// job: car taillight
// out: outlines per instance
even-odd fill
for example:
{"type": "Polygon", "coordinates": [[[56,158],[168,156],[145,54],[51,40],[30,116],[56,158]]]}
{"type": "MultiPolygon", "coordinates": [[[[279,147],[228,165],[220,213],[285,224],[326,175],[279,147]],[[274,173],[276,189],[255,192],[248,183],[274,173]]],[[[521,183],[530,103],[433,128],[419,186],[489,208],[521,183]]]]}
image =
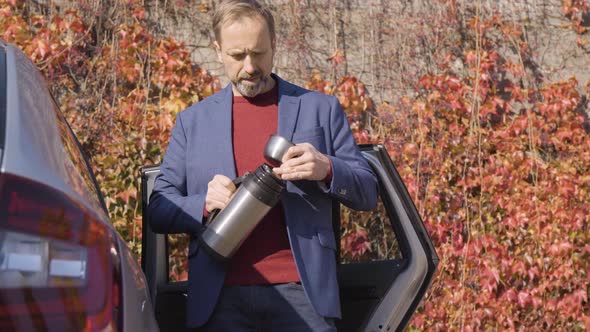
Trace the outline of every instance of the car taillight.
{"type": "Polygon", "coordinates": [[[118,331],[118,315],[120,296],[118,253],[112,231],[100,221],[95,213],[74,201],[66,195],[47,186],[18,177],[0,174],[0,331],[19,331],[38,330],[61,331],[118,331]]]}

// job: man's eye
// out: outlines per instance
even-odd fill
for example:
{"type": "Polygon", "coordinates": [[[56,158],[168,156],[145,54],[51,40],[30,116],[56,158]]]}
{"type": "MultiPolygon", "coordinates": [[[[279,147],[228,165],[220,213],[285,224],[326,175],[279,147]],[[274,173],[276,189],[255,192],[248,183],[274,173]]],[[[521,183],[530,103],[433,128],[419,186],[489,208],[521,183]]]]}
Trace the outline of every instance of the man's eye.
{"type": "Polygon", "coordinates": [[[245,56],[245,54],[233,54],[231,55],[230,55],[233,59],[238,60],[242,60],[245,56]]]}

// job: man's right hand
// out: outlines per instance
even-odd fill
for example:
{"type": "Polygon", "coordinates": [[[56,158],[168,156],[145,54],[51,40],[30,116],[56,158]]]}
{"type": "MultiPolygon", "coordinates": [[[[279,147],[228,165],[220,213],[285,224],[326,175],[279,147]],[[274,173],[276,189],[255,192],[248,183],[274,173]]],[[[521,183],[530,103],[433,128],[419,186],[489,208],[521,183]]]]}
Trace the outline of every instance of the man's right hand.
{"type": "Polygon", "coordinates": [[[236,187],[230,178],[226,177],[227,176],[217,174],[213,178],[208,184],[208,189],[205,201],[205,208],[209,213],[217,209],[222,209],[226,207],[236,190],[236,187]]]}

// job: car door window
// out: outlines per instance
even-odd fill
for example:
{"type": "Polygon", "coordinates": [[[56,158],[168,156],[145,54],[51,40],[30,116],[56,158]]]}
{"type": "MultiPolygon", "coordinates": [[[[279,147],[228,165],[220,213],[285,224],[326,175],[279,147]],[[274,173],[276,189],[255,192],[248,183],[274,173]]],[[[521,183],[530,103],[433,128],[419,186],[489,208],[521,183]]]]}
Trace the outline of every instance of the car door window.
{"type": "Polygon", "coordinates": [[[400,249],[398,240],[394,232],[386,210],[380,197],[376,208],[371,211],[359,211],[353,210],[344,206],[340,207],[340,260],[341,264],[352,263],[368,262],[397,259],[402,259],[402,253],[400,249]]]}
{"type": "Polygon", "coordinates": [[[188,254],[188,250],[190,239],[188,235],[184,234],[171,234],[167,235],[168,255],[168,277],[171,282],[178,281],[184,281],[188,279],[188,259],[187,261],[188,254]]]}
{"type": "Polygon", "coordinates": [[[64,167],[69,170],[68,174],[70,175],[69,180],[72,186],[79,194],[87,199],[94,207],[96,211],[104,211],[106,214],[106,207],[104,203],[99,189],[96,183],[91,169],[72,130],[64,117],[61,113],[55,101],[51,97],[51,104],[57,120],[59,134],[65,151],[69,158],[63,159],[64,167]]]}
{"type": "MultiPolygon", "coordinates": [[[[393,230],[389,216],[380,197],[377,206],[373,211],[357,211],[341,205],[340,210],[340,246],[339,257],[342,264],[351,263],[374,262],[379,261],[401,259],[403,258],[399,243],[393,230]]],[[[168,268],[168,277],[170,281],[185,281],[188,277],[187,273],[188,269],[187,263],[188,247],[190,240],[186,234],[172,234],[167,236],[168,268]]]]}

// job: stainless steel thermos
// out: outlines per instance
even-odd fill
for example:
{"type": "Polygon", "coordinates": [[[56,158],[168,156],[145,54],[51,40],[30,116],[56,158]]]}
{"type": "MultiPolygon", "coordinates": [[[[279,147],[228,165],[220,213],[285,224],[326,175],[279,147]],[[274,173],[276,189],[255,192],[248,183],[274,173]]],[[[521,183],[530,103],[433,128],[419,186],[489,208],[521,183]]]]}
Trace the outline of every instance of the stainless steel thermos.
{"type": "Polygon", "coordinates": [[[226,261],[233,255],[255,227],[280,199],[281,192],[285,189],[285,183],[272,172],[272,167],[280,165],[282,157],[289,147],[295,144],[279,136],[272,135],[266,145],[264,155],[267,162],[258,167],[254,172],[245,174],[234,180],[237,189],[232,199],[224,209],[213,211],[205,224],[200,237],[201,247],[211,256],[222,261],[226,261]]]}

